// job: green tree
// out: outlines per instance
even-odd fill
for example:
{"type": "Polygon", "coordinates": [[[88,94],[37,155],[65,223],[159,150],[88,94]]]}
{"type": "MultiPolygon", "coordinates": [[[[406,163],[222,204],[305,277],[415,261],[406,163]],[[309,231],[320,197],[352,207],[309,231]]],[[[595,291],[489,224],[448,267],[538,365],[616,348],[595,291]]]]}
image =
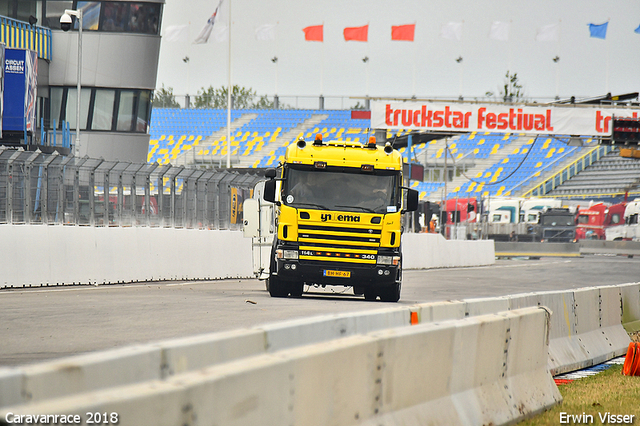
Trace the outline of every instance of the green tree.
{"type": "MultiPolygon", "coordinates": [[[[197,108],[227,108],[227,87],[222,86],[222,87],[216,89],[211,86],[207,89],[203,88],[199,90],[196,96],[194,106],[197,108]]],[[[257,95],[255,91],[236,85],[232,87],[233,109],[241,109],[252,108],[254,104],[253,100],[257,95]]]]}
{"type": "MultiPolygon", "coordinates": [[[[517,73],[512,74],[507,70],[503,84],[499,91],[499,95],[504,102],[515,102],[519,101],[524,100],[524,93],[523,86],[518,79],[517,73]]],[[[494,92],[488,91],[484,94],[488,97],[494,96],[494,92]]]]}
{"type": "Polygon", "coordinates": [[[165,88],[164,83],[161,89],[155,91],[153,100],[153,104],[155,107],[166,108],[179,108],[180,106],[176,100],[173,91],[173,87],[165,88]]]}
{"type": "MultiPolygon", "coordinates": [[[[274,107],[274,101],[270,101],[267,95],[262,95],[264,96],[260,97],[258,101],[254,104],[254,108],[259,109],[273,109],[274,107]]],[[[279,107],[282,108],[282,106],[279,107]]]]}

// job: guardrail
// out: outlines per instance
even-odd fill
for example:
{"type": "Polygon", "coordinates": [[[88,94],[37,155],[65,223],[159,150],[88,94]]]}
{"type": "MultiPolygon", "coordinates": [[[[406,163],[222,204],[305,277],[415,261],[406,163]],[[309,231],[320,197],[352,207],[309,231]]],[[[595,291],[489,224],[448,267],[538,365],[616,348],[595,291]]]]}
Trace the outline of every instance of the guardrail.
{"type": "Polygon", "coordinates": [[[348,314],[328,315],[221,333],[186,338],[84,355],[25,367],[0,370],[0,425],[7,414],[118,413],[120,425],[161,425],[192,424],[195,418],[218,424],[374,424],[411,421],[426,424],[510,424],[553,405],[561,399],[549,373],[556,374],[596,364],[625,353],[630,339],[626,332],[640,330],[640,283],[553,292],[532,293],[504,297],[431,303],[348,314]]]}
{"type": "Polygon", "coordinates": [[[523,194],[523,197],[528,197],[543,196],[574,176],[581,171],[609,153],[614,150],[614,147],[607,145],[599,145],[588,152],[561,170],[534,187],[523,194]]]}
{"type": "Polygon", "coordinates": [[[50,61],[52,58],[52,45],[51,30],[47,28],[31,25],[27,23],[3,16],[0,16],[0,43],[4,43],[7,47],[33,50],[37,52],[38,57],[50,61]]]}

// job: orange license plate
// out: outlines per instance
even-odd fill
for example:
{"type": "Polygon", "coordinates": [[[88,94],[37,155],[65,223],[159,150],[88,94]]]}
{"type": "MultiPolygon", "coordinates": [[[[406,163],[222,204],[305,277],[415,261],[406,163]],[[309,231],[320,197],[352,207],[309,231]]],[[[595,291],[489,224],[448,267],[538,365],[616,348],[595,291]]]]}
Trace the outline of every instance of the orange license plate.
{"type": "Polygon", "coordinates": [[[333,277],[350,278],[350,271],[327,270],[326,270],[323,270],[323,275],[327,277],[333,277]]]}

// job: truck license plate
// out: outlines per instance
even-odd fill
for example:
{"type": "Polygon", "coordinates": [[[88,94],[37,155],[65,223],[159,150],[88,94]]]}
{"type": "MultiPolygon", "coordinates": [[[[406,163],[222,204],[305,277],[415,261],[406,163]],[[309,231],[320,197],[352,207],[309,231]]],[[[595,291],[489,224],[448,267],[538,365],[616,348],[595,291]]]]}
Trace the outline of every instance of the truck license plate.
{"type": "Polygon", "coordinates": [[[331,277],[335,277],[350,278],[350,271],[327,270],[326,270],[323,271],[323,276],[331,277]]]}

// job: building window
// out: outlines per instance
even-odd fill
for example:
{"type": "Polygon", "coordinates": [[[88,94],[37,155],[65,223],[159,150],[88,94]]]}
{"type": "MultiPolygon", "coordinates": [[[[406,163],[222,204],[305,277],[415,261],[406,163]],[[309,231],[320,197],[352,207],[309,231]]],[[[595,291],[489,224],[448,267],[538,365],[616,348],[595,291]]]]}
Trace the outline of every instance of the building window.
{"type": "Polygon", "coordinates": [[[46,21],[44,25],[52,29],[61,29],[60,24],[60,18],[64,13],[65,9],[73,9],[73,1],[47,1],[46,6],[46,21]]]}
{"type": "MultiPolygon", "coordinates": [[[[123,132],[147,133],[150,116],[150,108],[151,90],[141,90],[83,87],[81,94],[81,130],[123,132]]],[[[76,117],[77,91],[76,87],[51,87],[50,106],[51,120],[55,119],[57,128],[61,128],[61,121],[69,122],[69,128],[75,130],[76,117]]]]}
{"type": "MultiPolygon", "coordinates": [[[[66,116],[65,121],[69,122],[69,127],[72,131],[76,129],[77,111],[76,104],[77,106],[77,88],[68,88],[66,91],[66,116]]],[[[89,103],[92,91],[83,89],[81,91],[81,100],[80,117],[81,129],[87,129],[87,121],[89,109],[89,103]]]]}
{"type": "Polygon", "coordinates": [[[131,131],[133,126],[134,112],[134,106],[135,96],[134,92],[130,91],[122,91],[120,94],[119,107],[118,111],[117,128],[118,131],[131,131]]]}
{"type": "Polygon", "coordinates": [[[110,131],[113,126],[114,105],[115,97],[115,89],[96,89],[95,94],[93,111],[91,126],[91,130],[103,130],[110,131]]]}
{"type": "MultiPolygon", "coordinates": [[[[90,1],[77,1],[77,9],[82,10],[83,18],[83,30],[91,30],[95,31],[99,30],[99,25],[100,13],[102,4],[100,2],[90,1]]],[[[74,25],[74,29],[78,30],[78,22],[79,21],[75,20],[74,25]]]]}
{"type": "MultiPolygon", "coordinates": [[[[102,2],[94,1],[74,1],[74,8],[83,10],[83,30],[111,32],[121,32],[151,34],[155,35],[159,34],[162,5],[158,3],[109,1],[102,2]]],[[[77,21],[74,25],[74,29],[78,29],[77,21]]]]}

